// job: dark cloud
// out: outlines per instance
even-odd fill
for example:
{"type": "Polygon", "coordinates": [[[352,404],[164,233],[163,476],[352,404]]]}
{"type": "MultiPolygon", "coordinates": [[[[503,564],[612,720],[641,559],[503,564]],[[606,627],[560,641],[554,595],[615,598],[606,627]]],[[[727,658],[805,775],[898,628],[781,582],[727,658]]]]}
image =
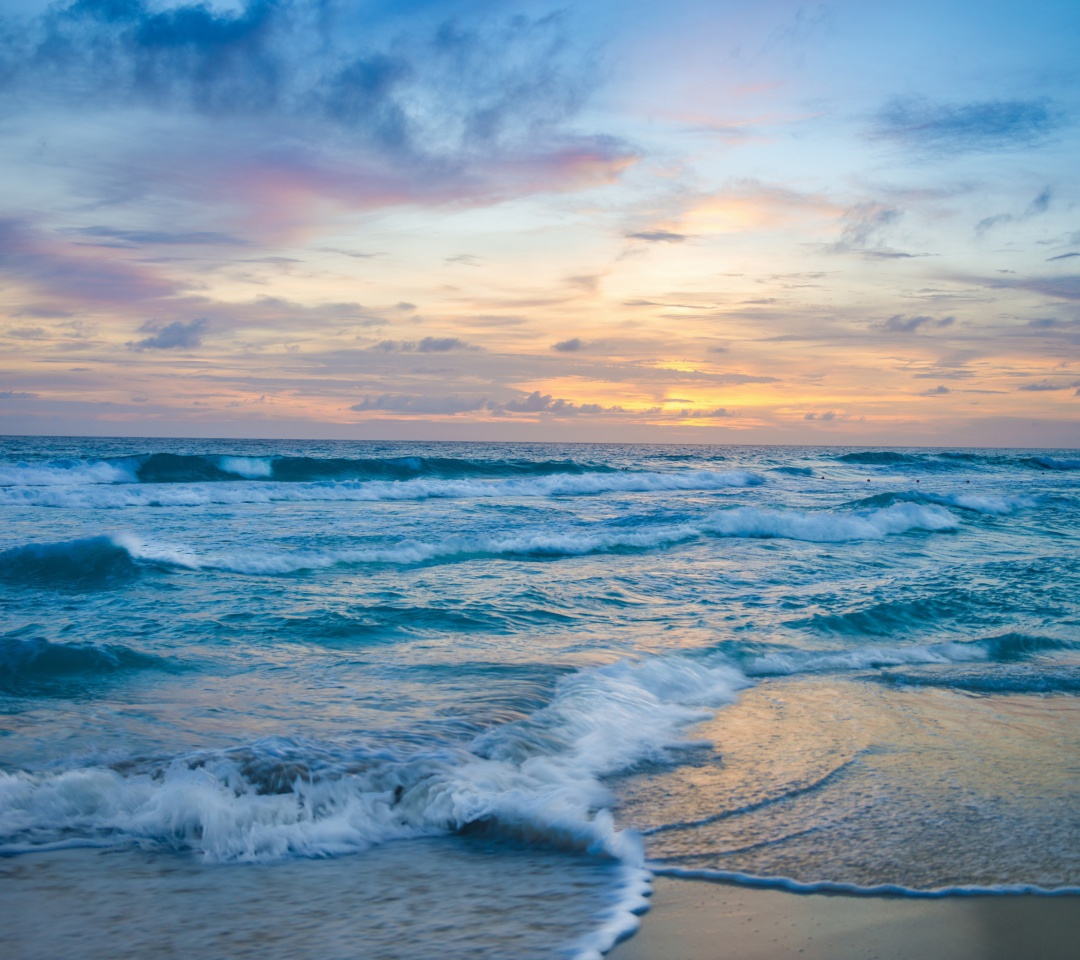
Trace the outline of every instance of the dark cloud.
{"type": "MultiPolygon", "coordinates": [[[[623,407],[587,403],[583,404],[534,391],[528,394],[521,394],[503,402],[495,402],[482,398],[455,395],[438,397],[400,394],[385,394],[365,397],[348,409],[357,412],[380,411],[410,414],[449,415],[468,413],[487,412],[496,416],[508,416],[516,414],[540,414],[554,416],[571,416],[597,414],[629,414],[623,407]]],[[[656,408],[649,413],[660,412],[656,408]]]]}
{"type": "Polygon", "coordinates": [[[420,158],[519,145],[535,134],[555,127],[577,112],[599,77],[594,56],[576,46],[567,16],[486,16],[474,22],[435,20],[438,10],[388,23],[386,14],[351,0],[247,0],[237,9],[219,9],[198,2],[164,8],[147,0],[76,0],[53,6],[30,23],[7,20],[0,84],[7,92],[74,106],[136,105],[223,117],[274,117],[332,126],[391,156],[420,158]]]}
{"type": "Polygon", "coordinates": [[[716,408],[712,410],[699,410],[683,409],[679,415],[682,418],[697,419],[714,419],[727,418],[733,415],[724,408],[716,408]]]}
{"type": "Polygon", "coordinates": [[[561,352],[577,352],[583,349],[586,345],[584,341],[579,338],[574,338],[557,342],[551,347],[556,351],[561,352]]]}
{"type": "Polygon", "coordinates": [[[936,104],[921,98],[897,98],[885,105],[876,116],[872,136],[897,142],[927,152],[941,154],[996,150],[1032,146],[1043,141],[1063,123],[1047,100],[996,100],[954,104],[936,104]]]}
{"type": "Polygon", "coordinates": [[[207,323],[206,318],[198,318],[186,323],[177,320],[166,324],[150,321],[139,327],[140,331],[151,335],[139,341],[128,342],[127,347],[138,351],[150,349],[160,350],[171,349],[193,349],[200,346],[207,323]]]}
{"type": "Polygon", "coordinates": [[[1061,391],[1075,388],[1079,385],[1075,382],[1066,384],[1060,383],[1053,383],[1044,380],[1040,382],[1021,385],[1017,390],[1028,392],[1044,392],[1061,391]]]}
{"type": "Polygon", "coordinates": [[[632,233],[625,235],[630,239],[635,239],[650,242],[657,242],[680,243],[688,239],[687,235],[665,230],[652,230],[632,233]]]}
{"type": "Polygon", "coordinates": [[[383,340],[370,349],[391,353],[395,352],[442,353],[463,350],[475,350],[479,349],[456,337],[433,337],[429,336],[417,341],[383,340]]]}
{"type": "Polygon", "coordinates": [[[550,395],[542,395],[538,390],[529,394],[498,404],[492,404],[490,408],[496,414],[515,413],[540,413],[562,415],[591,414],[618,412],[624,412],[622,407],[604,407],[598,404],[580,404],[567,400],[554,398],[550,395]]]}
{"type": "Polygon", "coordinates": [[[450,396],[436,397],[384,393],[376,396],[366,396],[359,402],[353,405],[349,409],[356,412],[379,411],[414,414],[443,415],[452,415],[483,410],[488,406],[487,398],[472,398],[455,395],[450,396]]]}
{"type": "Polygon", "coordinates": [[[100,226],[92,226],[72,230],[73,234],[95,245],[135,248],[146,245],[245,245],[246,241],[223,233],[208,231],[177,232],[142,230],[126,230],[100,226]]]}
{"type": "Polygon", "coordinates": [[[1073,301],[1080,301],[1080,274],[1040,277],[1025,277],[1021,276],[1004,278],[957,277],[957,279],[967,282],[976,282],[993,289],[1013,289],[1024,290],[1044,296],[1073,301]]]}
{"type": "Polygon", "coordinates": [[[1080,257],[1080,252],[1069,252],[1064,254],[1058,255],[1053,257],[1047,258],[1047,262],[1050,262],[1078,257],[1080,257]]]}
{"type": "Polygon", "coordinates": [[[955,317],[949,316],[938,318],[923,315],[915,316],[894,315],[885,320],[880,326],[883,330],[893,333],[913,333],[918,331],[922,328],[943,328],[951,326],[955,321],[955,317]]]}
{"type": "Polygon", "coordinates": [[[826,421],[831,421],[837,418],[837,414],[833,411],[828,411],[822,413],[810,412],[804,415],[804,420],[812,421],[815,420],[826,421]]]}
{"type": "Polygon", "coordinates": [[[929,397],[935,397],[944,396],[950,394],[951,392],[950,388],[942,384],[936,387],[920,393],[920,396],[929,397]]]}

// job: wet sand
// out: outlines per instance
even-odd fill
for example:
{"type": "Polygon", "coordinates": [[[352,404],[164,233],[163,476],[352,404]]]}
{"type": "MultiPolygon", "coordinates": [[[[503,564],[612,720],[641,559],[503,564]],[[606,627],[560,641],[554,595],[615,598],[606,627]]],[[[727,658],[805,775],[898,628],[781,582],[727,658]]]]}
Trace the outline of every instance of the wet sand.
{"type": "Polygon", "coordinates": [[[1080,955],[1080,896],[973,896],[926,899],[788,893],[784,891],[742,887],[726,884],[658,877],[655,881],[652,908],[642,919],[640,931],[609,954],[610,960],[907,960],[1076,960],[1080,955]]]}

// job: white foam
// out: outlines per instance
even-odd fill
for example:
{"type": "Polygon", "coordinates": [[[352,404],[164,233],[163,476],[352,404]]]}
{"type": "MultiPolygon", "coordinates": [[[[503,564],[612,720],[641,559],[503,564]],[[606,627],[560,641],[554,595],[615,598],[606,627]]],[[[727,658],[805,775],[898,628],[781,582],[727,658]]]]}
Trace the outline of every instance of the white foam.
{"type": "Polygon", "coordinates": [[[884,667],[982,662],[990,659],[991,652],[987,645],[977,642],[970,642],[898,647],[864,647],[835,651],[810,651],[790,650],[746,658],[740,665],[747,675],[753,677],[783,676],[808,673],[874,669],[884,667]]]}
{"type": "Polygon", "coordinates": [[[922,499],[946,506],[954,507],[991,516],[1001,516],[1036,507],[1038,503],[1034,498],[1025,496],[992,496],[973,494],[921,494],[922,499]]]}
{"type": "Polygon", "coordinates": [[[137,482],[137,477],[129,466],[106,461],[89,461],[74,460],[46,463],[0,463],[0,488],[34,487],[68,487],[85,484],[97,485],[104,484],[129,484],[137,482]]]}
{"type": "Polygon", "coordinates": [[[300,550],[275,554],[266,552],[199,554],[189,548],[158,543],[128,533],[113,538],[136,558],[196,569],[210,569],[257,575],[278,575],[343,565],[377,563],[410,564],[485,556],[524,557],[569,557],[627,549],[653,549],[713,536],[741,538],[780,538],[820,542],[837,542],[875,539],[916,529],[934,531],[953,530],[959,525],[955,517],[939,507],[899,504],[865,514],[780,511],[747,507],[715,512],[704,521],[631,529],[574,529],[558,533],[534,533],[508,537],[459,537],[430,542],[407,540],[388,546],[369,546],[328,550],[300,550]]]}
{"type": "MultiPolygon", "coordinates": [[[[662,759],[668,750],[682,744],[685,727],[708,715],[707,708],[732,700],[748,680],[731,665],[710,666],[676,657],[600,666],[563,679],[550,705],[521,721],[500,727],[461,747],[397,758],[385,753],[343,760],[340,775],[307,781],[297,776],[288,792],[260,793],[240,762],[226,755],[189,756],[133,776],[104,767],[79,768],[56,773],[0,772],[0,853],[58,845],[142,841],[194,849],[210,860],[270,861],[291,856],[325,856],[357,851],[387,840],[445,833],[479,822],[492,822],[501,829],[611,856],[640,871],[643,855],[638,837],[616,829],[606,806],[611,798],[599,778],[646,760],[662,759]]],[[[615,937],[625,926],[637,893],[615,915],[607,932],[615,937]]]]}
{"type": "Polygon", "coordinates": [[[270,477],[273,471],[273,462],[271,457],[260,458],[248,457],[229,457],[224,456],[216,458],[217,467],[224,472],[249,479],[256,479],[270,477]]]}
{"type": "Polygon", "coordinates": [[[704,531],[718,535],[744,537],[781,538],[817,542],[834,542],[877,539],[913,530],[941,531],[956,529],[959,523],[953,515],[938,507],[899,502],[886,508],[865,512],[846,513],[832,512],[809,513],[744,507],[715,513],[703,526],[704,531]]]}

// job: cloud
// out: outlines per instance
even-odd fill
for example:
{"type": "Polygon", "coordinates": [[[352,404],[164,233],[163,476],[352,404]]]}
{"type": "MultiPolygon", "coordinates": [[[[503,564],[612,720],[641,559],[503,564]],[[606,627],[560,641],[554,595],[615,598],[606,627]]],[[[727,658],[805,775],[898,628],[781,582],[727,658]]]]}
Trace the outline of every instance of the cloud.
{"type": "Polygon", "coordinates": [[[988,151],[1032,146],[1042,142],[1063,123],[1047,100],[992,100],[955,104],[936,104],[922,98],[895,98],[878,111],[871,134],[874,138],[891,140],[925,152],[943,154],[988,151]]]}
{"type": "Polygon", "coordinates": [[[847,207],[840,218],[843,225],[839,241],[825,247],[831,253],[854,253],[873,259],[910,258],[912,254],[897,251],[885,246],[883,234],[902,219],[903,211],[891,205],[872,201],[867,201],[847,207]]]}
{"type": "Polygon", "coordinates": [[[716,408],[712,410],[698,410],[682,409],[679,415],[681,418],[694,419],[712,419],[727,418],[733,415],[724,408],[716,408]]]}
{"type": "Polygon", "coordinates": [[[1075,382],[1066,384],[1058,383],[1053,383],[1044,380],[1040,382],[1021,385],[1017,390],[1028,392],[1044,392],[1061,391],[1076,388],[1080,385],[1075,382]]]}
{"type": "Polygon", "coordinates": [[[837,414],[833,411],[828,411],[822,413],[810,412],[804,415],[804,420],[811,421],[817,420],[822,421],[831,421],[837,419],[837,414]]]}
{"type": "Polygon", "coordinates": [[[1080,257],[1080,252],[1070,252],[1063,254],[1047,258],[1046,262],[1050,262],[1078,257],[1080,257]]]}
{"type": "Polygon", "coordinates": [[[1049,208],[1052,197],[1051,187],[1047,186],[1031,201],[1023,213],[1017,216],[1010,214],[999,214],[985,218],[978,223],[975,228],[976,235],[980,235],[997,226],[1011,222],[1021,222],[1045,213],[1049,208]]]}
{"type": "Polygon", "coordinates": [[[113,260],[98,253],[92,255],[31,227],[25,222],[14,219],[0,219],[0,268],[5,276],[46,292],[50,297],[75,301],[81,306],[91,302],[119,305],[155,299],[177,292],[176,286],[164,279],[151,268],[124,260],[113,260]]]}
{"type": "Polygon", "coordinates": [[[945,328],[951,326],[955,321],[955,317],[949,316],[938,318],[922,315],[915,316],[893,315],[880,324],[880,328],[890,333],[914,333],[923,328],[945,328]]]}
{"type": "Polygon", "coordinates": [[[383,340],[370,349],[391,353],[396,352],[441,353],[462,350],[476,350],[480,349],[456,337],[433,337],[429,336],[417,341],[383,340]]]}
{"type": "Polygon", "coordinates": [[[999,277],[988,278],[958,275],[955,279],[961,282],[974,282],[993,289],[1012,289],[1025,290],[1044,296],[1073,301],[1080,301],[1080,274],[1069,274],[1057,276],[999,277]]]}
{"type": "MultiPolygon", "coordinates": [[[[636,155],[615,138],[573,130],[572,123],[601,78],[596,52],[579,43],[569,14],[529,15],[460,10],[454,20],[436,5],[409,9],[409,15],[358,0],[241,0],[234,8],[187,1],[166,8],[152,0],[71,0],[51,6],[30,22],[0,17],[5,56],[0,57],[0,90],[8,114],[22,110],[40,120],[50,110],[115,119],[124,109],[153,110],[156,125],[202,120],[208,143],[198,146],[189,131],[159,149],[162,168],[176,167],[178,143],[187,143],[198,158],[200,189],[222,176],[221,193],[235,198],[271,189],[292,196],[298,188],[347,198],[352,204],[370,206],[420,198],[454,199],[568,188],[610,180],[636,155]]],[[[108,149],[124,151],[121,138],[109,137],[108,149]]],[[[168,177],[143,163],[144,177],[168,177]]],[[[172,178],[174,190],[190,178],[172,178]]]]}
{"type": "Polygon", "coordinates": [[[487,405],[487,398],[472,398],[456,395],[437,397],[384,393],[376,396],[366,396],[359,402],[349,407],[351,411],[361,412],[376,411],[416,414],[452,415],[483,410],[487,405]]]}
{"type": "Polygon", "coordinates": [[[146,245],[245,245],[246,241],[227,234],[211,231],[176,232],[144,230],[128,230],[112,228],[104,226],[93,226],[74,229],[73,234],[81,238],[80,242],[103,246],[134,248],[146,245]]]}
{"type": "Polygon", "coordinates": [[[521,414],[539,414],[559,417],[604,414],[614,415],[643,414],[657,414],[662,411],[659,407],[644,411],[629,411],[620,406],[605,406],[593,403],[580,403],[536,391],[524,393],[505,401],[496,402],[483,398],[455,395],[438,397],[389,393],[365,397],[348,409],[357,412],[382,411],[407,414],[446,415],[486,412],[499,417],[521,414]]]}
{"type": "Polygon", "coordinates": [[[936,387],[922,392],[918,395],[925,397],[938,397],[951,394],[951,390],[946,385],[939,385],[936,387]]]}
{"type": "Polygon", "coordinates": [[[630,239],[635,239],[650,242],[657,242],[680,243],[688,239],[688,235],[665,230],[659,229],[657,230],[649,230],[632,233],[625,235],[630,239]]]}
{"type": "Polygon", "coordinates": [[[1032,200],[1028,207],[1022,215],[1025,218],[1035,216],[1046,212],[1049,208],[1052,197],[1051,187],[1047,186],[1032,200]]]}
{"type": "Polygon", "coordinates": [[[202,335],[207,325],[206,318],[198,318],[186,323],[177,320],[166,324],[150,321],[139,327],[140,331],[152,334],[139,341],[128,342],[127,346],[133,350],[140,351],[150,349],[194,349],[202,344],[202,335]]]}
{"type": "Polygon", "coordinates": [[[584,341],[579,338],[574,338],[557,342],[551,347],[556,351],[561,352],[577,352],[583,349],[586,345],[584,341]]]}
{"type": "Polygon", "coordinates": [[[580,404],[564,399],[557,399],[547,394],[543,395],[538,391],[498,404],[489,405],[492,412],[499,414],[514,413],[538,413],[562,415],[617,413],[625,412],[623,407],[605,407],[599,404],[580,404]]]}

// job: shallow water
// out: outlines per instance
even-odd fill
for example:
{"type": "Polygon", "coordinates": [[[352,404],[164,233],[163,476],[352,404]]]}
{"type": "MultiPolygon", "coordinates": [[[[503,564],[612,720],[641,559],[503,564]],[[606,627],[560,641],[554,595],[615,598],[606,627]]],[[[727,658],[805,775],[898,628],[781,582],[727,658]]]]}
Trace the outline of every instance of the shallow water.
{"type": "MultiPolygon", "coordinates": [[[[183,878],[188,903],[218,904],[222,877],[270,877],[267,910],[314,902],[318,875],[334,873],[335,904],[388,957],[421,957],[452,941],[464,956],[594,956],[632,926],[649,869],[922,893],[952,888],[1059,889],[1080,886],[1080,821],[1073,800],[1080,777],[1080,568],[1080,454],[1074,451],[862,450],[813,448],[341,443],[8,438],[0,443],[0,852],[9,854],[0,883],[27,893],[32,866],[62,886],[82,871],[103,871],[101,912],[159,874],[183,878]],[[463,913],[461,892],[483,877],[484,919],[463,913]]],[[[104,957],[120,935],[115,924],[88,923],[104,957]]],[[[285,933],[265,940],[264,956],[296,954],[285,933]]]]}

